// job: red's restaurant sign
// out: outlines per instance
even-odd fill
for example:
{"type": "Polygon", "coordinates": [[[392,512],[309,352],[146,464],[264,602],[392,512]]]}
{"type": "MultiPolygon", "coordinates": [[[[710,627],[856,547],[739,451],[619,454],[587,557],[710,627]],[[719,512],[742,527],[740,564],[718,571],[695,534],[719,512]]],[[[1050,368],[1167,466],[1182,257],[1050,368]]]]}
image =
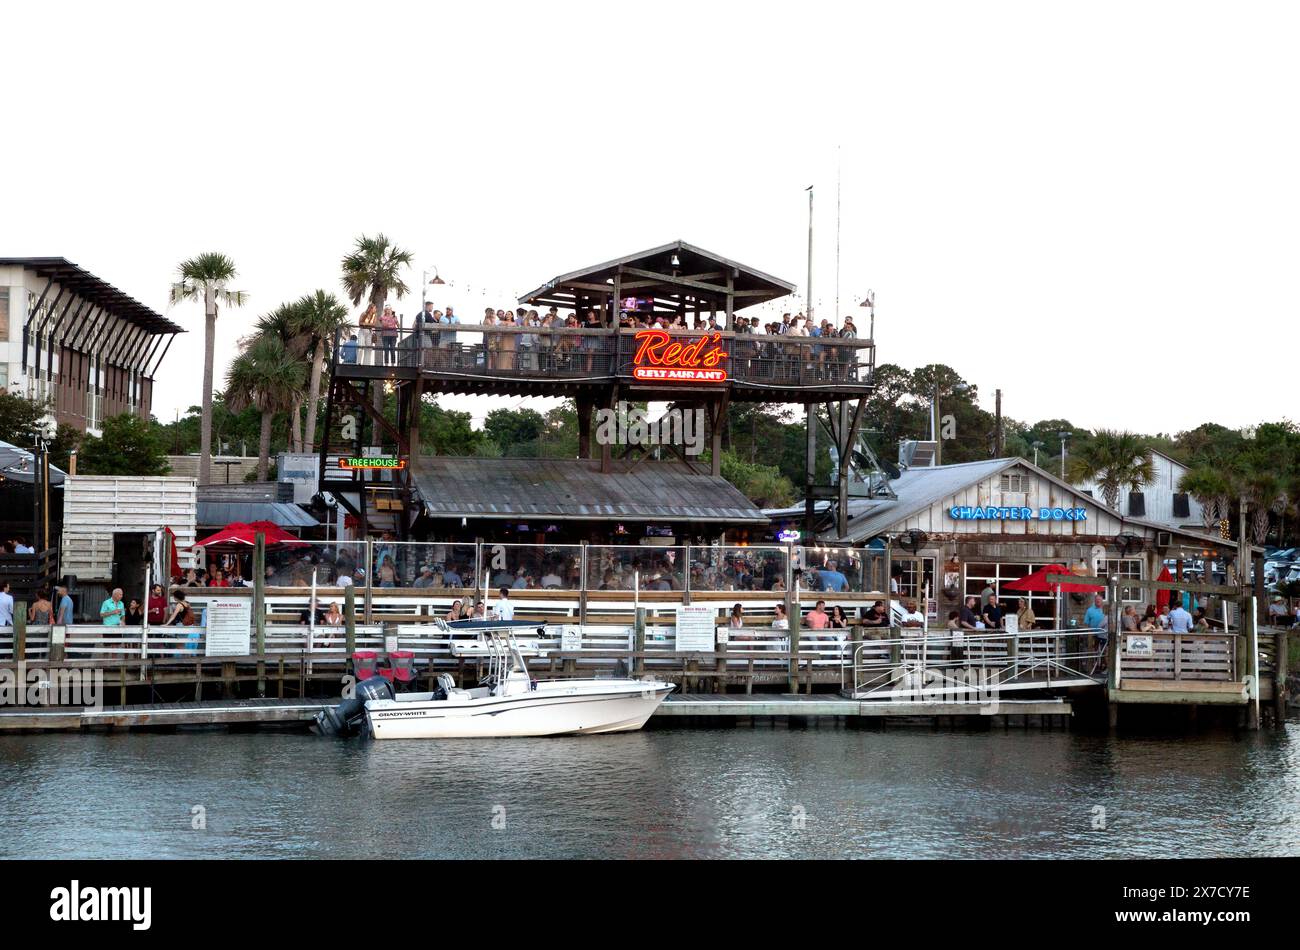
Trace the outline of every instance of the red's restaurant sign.
{"type": "Polygon", "coordinates": [[[716,383],[727,380],[727,370],[721,365],[728,355],[721,343],[721,335],[717,332],[696,338],[675,339],[667,331],[650,329],[637,332],[635,338],[637,345],[633,360],[633,377],[638,380],[660,382],[695,382],[716,383]]]}

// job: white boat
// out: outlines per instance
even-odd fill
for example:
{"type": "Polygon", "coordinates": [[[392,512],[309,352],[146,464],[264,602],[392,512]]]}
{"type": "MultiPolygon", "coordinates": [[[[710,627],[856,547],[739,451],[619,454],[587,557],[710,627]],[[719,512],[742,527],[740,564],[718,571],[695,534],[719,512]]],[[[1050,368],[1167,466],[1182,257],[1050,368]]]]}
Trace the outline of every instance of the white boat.
{"type": "Polygon", "coordinates": [[[507,625],[479,632],[489,670],[480,685],[470,689],[458,688],[449,673],[438,675],[438,689],[433,692],[396,693],[388,697],[367,699],[363,707],[370,734],[375,739],[524,737],[621,732],[639,730],[673,689],[673,683],[625,678],[570,679],[546,682],[532,682],[519,645],[507,625]]]}

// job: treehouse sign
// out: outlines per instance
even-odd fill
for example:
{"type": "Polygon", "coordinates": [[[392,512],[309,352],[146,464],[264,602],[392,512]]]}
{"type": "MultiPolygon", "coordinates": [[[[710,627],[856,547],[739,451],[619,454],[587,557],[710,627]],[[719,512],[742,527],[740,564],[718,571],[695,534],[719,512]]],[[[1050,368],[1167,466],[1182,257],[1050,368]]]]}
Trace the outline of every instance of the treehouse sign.
{"type": "Polygon", "coordinates": [[[717,332],[689,340],[675,339],[666,330],[640,330],[635,336],[637,347],[633,360],[633,377],[638,380],[656,382],[719,383],[727,380],[727,372],[723,364],[728,355],[721,343],[721,335],[717,332]]]}

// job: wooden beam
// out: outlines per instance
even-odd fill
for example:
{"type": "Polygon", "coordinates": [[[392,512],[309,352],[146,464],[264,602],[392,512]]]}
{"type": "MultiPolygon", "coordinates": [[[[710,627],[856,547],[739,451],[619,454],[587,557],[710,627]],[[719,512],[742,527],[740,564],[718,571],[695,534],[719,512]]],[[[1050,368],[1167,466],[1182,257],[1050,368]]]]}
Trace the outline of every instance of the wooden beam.
{"type": "Polygon", "coordinates": [[[704,291],[721,297],[726,295],[727,289],[723,286],[692,280],[686,277],[676,277],[638,268],[627,267],[624,272],[632,275],[654,279],[669,285],[689,287],[693,289],[704,291]]]}

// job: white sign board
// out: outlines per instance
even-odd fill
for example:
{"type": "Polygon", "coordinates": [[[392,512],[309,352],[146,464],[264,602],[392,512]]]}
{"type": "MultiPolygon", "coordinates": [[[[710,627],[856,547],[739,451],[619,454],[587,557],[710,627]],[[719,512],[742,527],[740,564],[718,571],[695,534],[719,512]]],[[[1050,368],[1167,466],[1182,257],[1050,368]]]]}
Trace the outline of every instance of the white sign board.
{"type": "Polygon", "coordinates": [[[564,652],[579,651],[582,649],[582,630],[580,626],[565,625],[562,629],[561,634],[561,650],[564,652]]]}
{"type": "Polygon", "coordinates": [[[206,641],[205,655],[209,657],[224,656],[248,656],[251,652],[251,621],[252,605],[250,599],[238,599],[224,600],[218,599],[209,602],[205,611],[206,641]]]}
{"type": "Polygon", "coordinates": [[[290,483],[294,486],[293,493],[293,502],[300,505],[309,504],[319,489],[319,456],[314,454],[280,453],[277,460],[278,481],[290,483]]]}
{"type": "Polygon", "coordinates": [[[1126,654],[1131,657],[1153,657],[1153,638],[1148,635],[1131,635],[1126,637],[1126,654]]]}
{"type": "Polygon", "coordinates": [[[1004,628],[1005,632],[1014,636],[1019,633],[1019,619],[1017,614],[1008,612],[1003,618],[1004,628]]]}
{"type": "Polygon", "coordinates": [[[677,652],[713,652],[715,646],[716,612],[714,607],[707,605],[679,605],[676,609],[676,626],[675,631],[677,652]]]}

